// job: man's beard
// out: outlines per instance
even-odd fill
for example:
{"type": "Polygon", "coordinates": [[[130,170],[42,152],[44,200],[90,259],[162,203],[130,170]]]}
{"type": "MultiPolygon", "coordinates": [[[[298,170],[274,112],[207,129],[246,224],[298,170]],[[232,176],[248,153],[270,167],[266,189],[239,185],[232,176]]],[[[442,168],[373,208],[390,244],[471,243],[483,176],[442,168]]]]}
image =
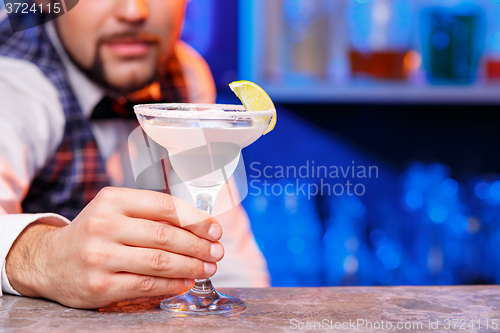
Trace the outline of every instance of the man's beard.
{"type": "MultiPolygon", "coordinates": [[[[112,94],[123,96],[142,89],[148,86],[159,79],[159,70],[154,70],[152,75],[150,77],[140,80],[136,78],[132,79],[128,84],[119,86],[111,83],[106,76],[105,67],[100,51],[104,43],[117,38],[130,37],[134,38],[139,35],[135,33],[127,33],[110,36],[100,39],[97,44],[93,63],[89,68],[85,68],[78,63],[71,55],[69,55],[72,61],[90,80],[106,89],[112,94]]],[[[159,48],[159,40],[157,37],[150,35],[146,35],[148,40],[155,44],[158,50],[159,48]]],[[[160,68],[159,54],[154,65],[156,69],[160,68]]]]}
{"type": "Polygon", "coordinates": [[[88,69],[84,70],[84,73],[94,82],[100,85],[111,92],[118,94],[123,96],[142,89],[155,82],[158,78],[156,74],[159,71],[153,71],[153,74],[148,78],[140,80],[136,78],[132,78],[128,84],[126,85],[117,86],[110,83],[105,74],[104,63],[99,55],[100,54],[96,54],[95,60],[92,66],[88,69]]]}

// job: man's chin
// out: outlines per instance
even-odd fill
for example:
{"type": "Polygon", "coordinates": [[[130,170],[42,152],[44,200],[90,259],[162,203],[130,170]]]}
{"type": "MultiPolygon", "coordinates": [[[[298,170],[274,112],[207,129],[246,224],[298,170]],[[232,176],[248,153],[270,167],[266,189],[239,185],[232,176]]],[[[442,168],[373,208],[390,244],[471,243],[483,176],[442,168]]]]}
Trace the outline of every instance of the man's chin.
{"type": "Polygon", "coordinates": [[[156,78],[156,68],[158,64],[157,47],[153,45],[147,44],[145,50],[141,49],[142,43],[137,45],[133,44],[117,44],[113,46],[118,50],[110,51],[114,49],[110,45],[104,44],[101,50],[100,57],[101,64],[103,69],[104,75],[109,87],[121,93],[130,93],[141,89],[152,83],[156,78]],[[137,53],[142,50],[141,54],[134,54],[134,49],[137,53]]]}
{"type": "Polygon", "coordinates": [[[107,88],[111,90],[120,94],[125,95],[142,89],[154,82],[156,79],[154,72],[149,69],[137,69],[125,72],[121,71],[106,71],[105,78],[107,88]],[[114,74],[107,74],[111,72],[114,74]]]}
{"type": "Polygon", "coordinates": [[[142,81],[124,82],[127,84],[120,83],[122,84],[113,84],[112,82],[108,83],[107,88],[113,92],[114,92],[121,95],[127,95],[134,92],[141,90],[153,83],[156,80],[152,79],[145,81],[140,80],[142,81]]]}
{"type": "Polygon", "coordinates": [[[90,76],[98,83],[108,89],[123,95],[142,89],[156,80],[158,61],[157,52],[148,52],[145,56],[126,57],[118,56],[107,51],[104,47],[96,58],[95,63],[89,71],[90,76]]]}

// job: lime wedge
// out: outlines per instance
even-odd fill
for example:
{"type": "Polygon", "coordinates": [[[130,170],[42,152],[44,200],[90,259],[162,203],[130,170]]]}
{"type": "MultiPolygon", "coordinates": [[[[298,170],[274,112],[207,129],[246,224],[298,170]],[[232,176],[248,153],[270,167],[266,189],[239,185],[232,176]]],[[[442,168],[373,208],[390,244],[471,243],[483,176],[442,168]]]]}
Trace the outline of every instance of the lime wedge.
{"type": "MultiPolygon", "coordinates": [[[[254,83],[249,81],[235,81],[229,84],[229,86],[231,89],[241,101],[247,111],[265,111],[274,110],[275,108],[273,103],[269,96],[261,87],[254,83]]],[[[277,118],[277,114],[275,113],[271,120],[268,127],[264,133],[264,135],[268,133],[273,130],[276,124],[277,118]]]]}

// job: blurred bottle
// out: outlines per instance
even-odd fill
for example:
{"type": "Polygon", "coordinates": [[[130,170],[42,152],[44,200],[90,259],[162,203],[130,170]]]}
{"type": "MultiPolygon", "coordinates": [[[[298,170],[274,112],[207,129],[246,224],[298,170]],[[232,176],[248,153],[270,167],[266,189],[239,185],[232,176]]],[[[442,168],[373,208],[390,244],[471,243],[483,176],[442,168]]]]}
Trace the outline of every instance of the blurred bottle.
{"type": "Polygon", "coordinates": [[[352,44],[352,48],[349,53],[352,75],[356,77],[369,77],[383,79],[402,79],[407,78],[411,71],[419,67],[420,63],[420,56],[415,52],[411,52],[411,41],[412,9],[411,2],[407,0],[348,0],[348,6],[346,14],[352,44]]]}
{"type": "Polygon", "coordinates": [[[479,3],[485,12],[487,24],[486,29],[486,43],[484,51],[484,76],[489,80],[493,80],[497,81],[500,77],[500,20],[497,19],[500,17],[500,1],[496,0],[491,0],[487,1],[483,0],[479,3]]]}
{"type": "Polygon", "coordinates": [[[491,80],[500,80],[500,59],[491,58],[487,60],[486,68],[487,78],[491,80]]]}
{"type": "Polygon", "coordinates": [[[266,2],[268,16],[267,27],[266,70],[267,75],[271,81],[291,80],[295,83],[300,83],[304,80],[308,81],[325,77],[328,57],[327,41],[330,39],[328,26],[329,16],[325,14],[323,7],[328,3],[324,0],[280,0],[266,2]]]}
{"type": "Polygon", "coordinates": [[[427,8],[421,11],[420,20],[420,33],[423,57],[423,64],[427,74],[428,81],[432,84],[471,84],[475,79],[479,60],[484,48],[486,21],[484,11],[477,5],[462,1],[462,3],[454,1],[448,7],[440,6],[427,8]]]}

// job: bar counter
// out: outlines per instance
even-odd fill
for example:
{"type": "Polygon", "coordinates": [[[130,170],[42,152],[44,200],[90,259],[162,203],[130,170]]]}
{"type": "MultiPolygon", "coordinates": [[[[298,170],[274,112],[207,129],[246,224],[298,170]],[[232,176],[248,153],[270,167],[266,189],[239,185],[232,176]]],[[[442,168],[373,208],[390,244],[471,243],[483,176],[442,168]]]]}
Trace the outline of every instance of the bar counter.
{"type": "Polygon", "coordinates": [[[222,288],[218,291],[244,299],[248,309],[234,315],[222,316],[175,317],[159,309],[159,303],[165,297],[138,298],[121,301],[97,310],[83,310],[68,308],[52,301],[5,295],[0,298],[0,332],[149,332],[272,332],[303,331],[396,332],[449,332],[453,331],[500,332],[500,286],[483,285],[479,286],[409,286],[387,287],[339,287],[305,288],[227,289],[222,288]]]}

